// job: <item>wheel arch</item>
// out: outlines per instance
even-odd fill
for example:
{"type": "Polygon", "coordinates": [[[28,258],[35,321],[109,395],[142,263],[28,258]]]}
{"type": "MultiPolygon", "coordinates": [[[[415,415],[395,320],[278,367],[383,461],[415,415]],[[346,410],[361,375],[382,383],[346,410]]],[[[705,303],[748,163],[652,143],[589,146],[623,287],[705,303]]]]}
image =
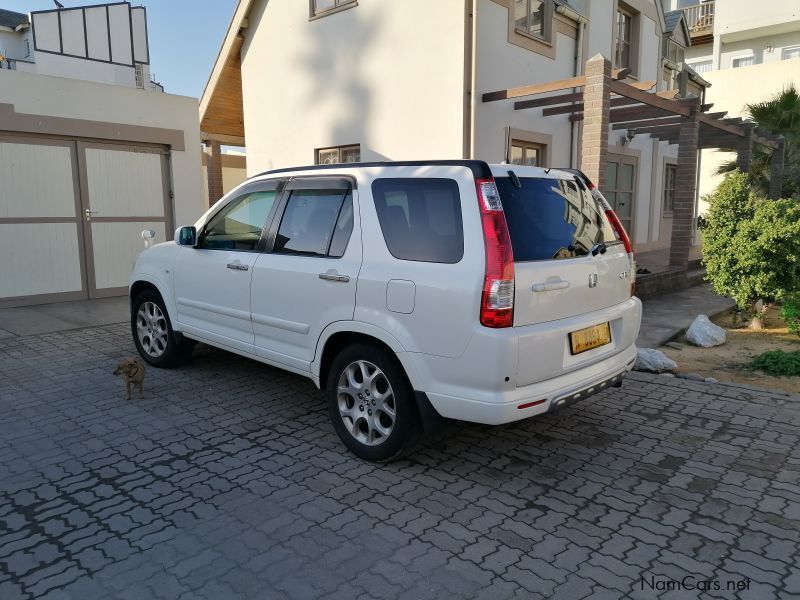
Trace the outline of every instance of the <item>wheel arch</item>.
{"type": "Polygon", "coordinates": [[[174,300],[170,295],[164,293],[163,284],[155,279],[148,276],[137,276],[132,281],[129,288],[129,304],[132,311],[134,299],[142,292],[148,290],[156,292],[161,298],[167,311],[173,331],[179,331],[180,329],[176,319],[177,312],[174,300]]]}
{"type": "Polygon", "coordinates": [[[417,389],[416,385],[419,381],[418,377],[406,355],[406,351],[397,339],[388,332],[375,326],[354,321],[344,321],[331,324],[323,331],[318,341],[314,360],[311,366],[313,378],[318,384],[321,389],[325,389],[330,365],[341,350],[351,344],[360,342],[373,344],[388,351],[398,359],[413,389],[417,389]]]}

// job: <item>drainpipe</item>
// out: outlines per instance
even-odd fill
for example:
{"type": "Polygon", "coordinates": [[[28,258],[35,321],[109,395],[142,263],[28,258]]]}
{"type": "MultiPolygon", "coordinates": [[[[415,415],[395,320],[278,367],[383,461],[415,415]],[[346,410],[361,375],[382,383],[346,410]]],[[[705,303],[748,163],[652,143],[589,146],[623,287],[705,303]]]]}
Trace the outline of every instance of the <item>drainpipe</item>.
{"type": "MultiPolygon", "coordinates": [[[[560,5],[556,8],[556,12],[578,23],[578,30],[576,38],[576,45],[574,75],[577,77],[583,73],[583,65],[584,61],[583,50],[583,44],[586,26],[588,23],[588,19],[571,8],[564,5],[560,5]]],[[[578,151],[577,136],[578,128],[576,122],[570,121],[570,168],[579,168],[578,159],[578,151]]],[[[573,88],[574,93],[580,90],[573,88]]]]}

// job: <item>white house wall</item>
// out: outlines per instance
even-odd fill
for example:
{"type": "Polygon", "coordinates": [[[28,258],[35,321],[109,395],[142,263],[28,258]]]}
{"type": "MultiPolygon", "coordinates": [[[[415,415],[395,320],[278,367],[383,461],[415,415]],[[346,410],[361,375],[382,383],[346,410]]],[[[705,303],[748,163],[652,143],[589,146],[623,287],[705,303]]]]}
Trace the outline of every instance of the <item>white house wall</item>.
{"type": "MultiPolygon", "coordinates": [[[[711,72],[702,74],[712,85],[707,92],[706,101],[714,103],[714,110],[727,111],[729,117],[746,116],[744,110],[746,104],[768,100],[793,82],[800,89],[800,58],[739,68],[711,72]]],[[[702,154],[700,188],[700,196],[712,193],[723,179],[714,172],[721,164],[735,158],[735,154],[721,152],[713,150],[704,150],[702,154]]],[[[706,203],[701,203],[701,212],[707,208],[706,203]]]]}
{"type": "Polygon", "coordinates": [[[553,31],[556,48],[556,58],[552,59],[522,47],[509,43],[509,20],[508,9],[490,0],[479,0],[477,14],[477,33],[475,47],[475,125],[473,157],[493,162],[503,162],[506,156],[505,143],[506,127],[528,132],[553,136],[553,144],[547,147],[548,163],[552,166],[570,166],[570,126],[567,116],[542,117],[542,110],[537,108],[521,111],[513,110],[513,101],[485,103],[481,102],[482,93],[566,78],[574,75],[575,38],[553,31]]]}
{"type": "Polygon", "coordinates": [[[202,195],[201,172],[201,146],[196,99],[168,94],[153,94],[125,87],[102,85],[90,82],[3,70],[0,74],[0,103],[12,104],[18,113],[69,118],[184,131],[185,151],[173,150],[170,155],[172,183],[175,197],[174,201],[175,223],[181,225],[192,224],[203,212],[205,205],[202,195]]]}
{"type": "Polygon", "coordinates": [[[88,81],[97,83],[130,87],[135,87],[135,73],[134,68],[106,63],[86,60],[62,55],[40,52],[36,52],[36,72],[40,74],[88,81]]]}
{"type": "Polygon", "coordinates": [[[314,149],[360,143],[362,160],[444,159],[463,156],[465,8],[464,0],[404,0],[400,2],[361,0],[350,9],[310,21],[308,1],[256,1],[251,11],[242,52],[243,99],[248,171],[251,175],[266,169],[314,163],[314,149]]]}

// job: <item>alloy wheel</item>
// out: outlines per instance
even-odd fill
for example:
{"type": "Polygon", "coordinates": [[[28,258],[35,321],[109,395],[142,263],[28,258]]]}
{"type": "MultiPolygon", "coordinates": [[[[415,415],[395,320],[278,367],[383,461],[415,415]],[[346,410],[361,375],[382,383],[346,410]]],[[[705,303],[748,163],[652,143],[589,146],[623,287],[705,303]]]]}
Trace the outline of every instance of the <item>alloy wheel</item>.
{"type": "Polygon", "coordinates": [[[393,389],[385,373],[373,363],[362,360],[351,362],[342,372],[338,384],[338,404],[340,416],[348,431],[358,442],[370,446],[382,445],[390,435],[396,422],[396,403],[393,389]]]}

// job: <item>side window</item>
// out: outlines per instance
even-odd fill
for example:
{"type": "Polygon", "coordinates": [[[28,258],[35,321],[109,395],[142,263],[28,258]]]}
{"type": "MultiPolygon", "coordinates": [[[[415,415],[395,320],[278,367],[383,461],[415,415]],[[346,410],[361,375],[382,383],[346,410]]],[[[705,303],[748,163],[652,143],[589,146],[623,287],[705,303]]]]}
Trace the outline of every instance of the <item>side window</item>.
{"type": "Polygon", "coordinates": [[[372,187],[373,197],[383,235],[390,253],[396,258],[404,260],[453,264],[459,262],[463,256],[464,246],[460,195],[457,183],[451,179],[421,178],[386,178],[374,180],[372,187]]]}
{"type": "Polygon", "coordinates": [[[266,219],[276,199],[278,191],[264,191],[247,193],[229,203],[209,221],[204,230],[200,246],[201,248],[219,250],[256,251],[266,219]]]}
{"type": "Polygon", "coordinates": [[[353,225],[353,215],[352,196],[349,190],[300,189],[292,191],[285,208],[278,231],[274,249],[274,253],[338,257],[342,256],[349,240],[353,225]]]}

